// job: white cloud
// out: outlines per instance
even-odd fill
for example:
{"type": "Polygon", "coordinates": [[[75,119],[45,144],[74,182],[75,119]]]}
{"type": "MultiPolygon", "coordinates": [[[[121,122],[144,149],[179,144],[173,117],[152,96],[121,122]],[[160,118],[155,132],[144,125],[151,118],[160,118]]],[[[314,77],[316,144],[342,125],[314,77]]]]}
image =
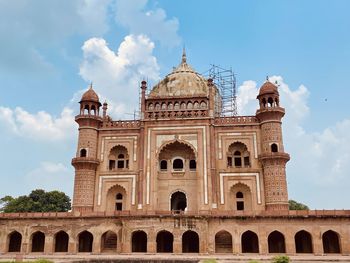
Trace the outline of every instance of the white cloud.
{"type": "Polygon", "coordinates": [[[58,46],[61,48],[65,39],[73,35],[101,35],[108,30],[107,18],[108,8],[111,0],[78,0],[72,1],[50,0],[52,1],[40,0],[33,1],[27,0],[19,1],[0,1],[0,15],[1,19],[0,28],[1,43],[0,56],[0,68],[8,70],[27,72],[39,71],[43,69],[51,69],[52,65],[48,61],[41,51],[49,46],[58,46]]]}
{"type": "MultiPolygon", "coordinates": [[[[304,85],[300,85],[297,89],[290,89],[281,76],[274,76],[269,78],[271,82],[278,82],[280,96],[281,106],[286,109],[286,114],[283,120],[283,130],[284,144],[286,152],[290,153],[291,159],[287,166],[287,180],[290,186],[289,190],[291,197],[296,199],[300,198],[312,207],[323,208],[332,208],[334,205],[334,199],[329,199],[329,196],[335,196],[339,195],[338,189],[350,184],[350,179],[346,175],[350,174],[350,156],[349,152],[350,146],[350,120],[346,119],[327,128],[322,131],[316,132],[306,130],[303,125],[310,113],[310,109],[308,106],[309,91],[304,85]],[[327,188],[327,196],[322,192],[327,188]],[[300,185],[308,186],[303,188],[300,185]]],[[[255,81],[246,81],[239,87],[237,101],[239,109],[239,113],[245,115],[254,115],[259,103],[256,99],[259,89],[255,81]]]]}
{"type": "Polygon", "coordinates": [[[32,189],[43,189],[47,191],[58,190],[62,191],[71,196],[73,185],[73,176],[74,172],[72,168],[67,167],[61,163],[57,163],[46,161],[40,163],[39,167],[31,171],[27,174],[25,178],[26,180],[26,184],[32,189]]]}
{"type": "Polygon", "coordinates": [[[160,8],[157,8],[153,10],[147,10],[147,0],[135,0],[131,1],[127,0],[116,0],[116,21],[123,26],[129,29],[131,34],[144,34],[148,36],[153,40],[158,41],[163,45],[167,46],[172,47],[176,46],[180,44],[181,40],[177,33],[179,26],[179,21],[175,18],[168,19],[165,10],[160,8]]]}
{"type": "Polygon", "coordinates": [[[1,124],[9,129],[14,134],[18,136],[35,139],[39,141],[57,141],[74,138],[76,135],[76,125],[74,121],[73,111],[69,108],[65,107],[62,111],[59,117],[55,117],[44,111],[40,111],[34,114],[28,112],[17,106],[14,110],[4,107],[0,107],[0,118],[1,124]]]}
{"type": "Polygon", "coordinates": [[[80,67],[80,74],[84,80],[94,83],[94,88],[100,96],[101,101],[107,98],[109,105],[109,114],[118,118],[123,117],[124,112],[132,113],[134,109],[138,110],[138,101],[140,88],[140,83],[143,78],[152,81],[157,81],[159,78],[159,67],[156,59],[153,55],[154,43],[147,37],[143,35],[134,36],[129,34],[120,45],[116,53],[109,48],[105,40],[101,38],[93,38],[86,41],[83,46],[84,59],[80,67]]]}

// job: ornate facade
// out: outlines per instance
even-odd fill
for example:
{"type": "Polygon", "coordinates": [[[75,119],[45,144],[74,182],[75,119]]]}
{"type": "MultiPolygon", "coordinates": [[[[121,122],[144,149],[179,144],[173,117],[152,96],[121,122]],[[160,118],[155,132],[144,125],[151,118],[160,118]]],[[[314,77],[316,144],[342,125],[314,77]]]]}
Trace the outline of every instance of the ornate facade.
{"type": "Polygon", "coordinates": [[[101,104],[92,87],[81,97],[79,114],[75,117],[80,129],[76,154],[72,161],[75,171],[73,211],[68,213],[0,214],[0,253],[29,253],[36,252],[48,254],[57,252],[72,253],[91,252],[96,254],[106,252],[118,254],[135,252],[154,253],[229,253],[233,254],[250,253],[326,254],[333,253],[350,254],[350,211],[289,211],[285,166],[291,157],[284,150],[281,125],[285,110],[280,106],[278,88],[267,80],[261,87],[257,98],[259,106],[254,116],[221,117],[221,96],[212,79],[206,79],[190,67],[184,53],[180,65],[176,68],[147,93],[147,82],[141,81],[141,119],[132,121],[113,121],[107,114],[107,103],[101,104]]]}

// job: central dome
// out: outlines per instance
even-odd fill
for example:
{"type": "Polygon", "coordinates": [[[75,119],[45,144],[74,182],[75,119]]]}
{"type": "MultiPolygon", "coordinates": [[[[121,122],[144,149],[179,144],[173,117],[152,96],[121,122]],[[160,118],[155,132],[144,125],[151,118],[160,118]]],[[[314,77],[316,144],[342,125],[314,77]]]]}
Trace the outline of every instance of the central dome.
{"type": "Polygon", "coordinates": [[[182,57],[182,60],[179,66],[176,68],[162,80],[158,84],[154,86],[149,95],[149,97],[184,97],[205,96],[209,96],[209,88],[207,84],[207,80],[203,76],[196,72],[194,70],[191,66],[187,64],[186,54],[184,50],[182,57]]]}

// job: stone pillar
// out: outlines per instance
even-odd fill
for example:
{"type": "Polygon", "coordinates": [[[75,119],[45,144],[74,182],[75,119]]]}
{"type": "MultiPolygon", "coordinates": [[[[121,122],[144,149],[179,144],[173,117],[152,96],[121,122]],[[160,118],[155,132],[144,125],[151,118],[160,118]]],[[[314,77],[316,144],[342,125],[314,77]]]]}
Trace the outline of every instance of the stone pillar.
{"type": "Polygon", "coordinates": [[[8,238],[7,238],[5,233],[0,233],[0,254],[5,253],[7,252],[7,248],[8,238]]]}
{"type": "Polygon", "coordinates": [[[147,253],[154,254],[157,252],[157,244],[156,242],[152,240],[153,241],[148,241],[147,244],[147,253]]]}
{"type": "Polygon", "coordinates": [[[100,235],[93,235],[93,242],[92,253],[95,254],[100,254],[101,252],[101,239],[100,235]]]}
{"type": "Polygon", "coordinates": [[[292,255],[296,254],[295,242],[294,235],[293,233],[289,233],[287,228],[287,230],[283,232],[287,234],[285,234],[285,239],[286,253],[290,255],[292,255]]]}
{"type": "Polygon", "coordinates": [[[310,233],[312,234],[313,250],[313,251],[315,255],[322,255],[324,254],[323,247],[322,236],[320,231],[315,231],[314,233],[310,233]]]}
{"type": "Polygon", "coordinates": [[[53,254],[54,250],[55,243],[54,241],[54,237],[51,235],[46,235],[45,237],[44,254],[53,254]]]}
{"type": "Polygon", "coordinates": [[[76,254],[77,252],[77,245],[78,247],[77,241],[74,241],[76,240],[70,238],[69,240],[68,247],[68,253],[71,254],[76,254]]]}

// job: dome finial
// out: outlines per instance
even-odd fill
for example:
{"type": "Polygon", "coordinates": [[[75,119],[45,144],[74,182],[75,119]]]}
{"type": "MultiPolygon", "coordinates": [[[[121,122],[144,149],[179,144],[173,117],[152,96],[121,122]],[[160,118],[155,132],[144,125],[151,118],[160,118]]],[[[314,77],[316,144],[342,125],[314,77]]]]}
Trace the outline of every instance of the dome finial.
{"type": "Polygon", "coordinates": [[[182,60],[182,64],[188,63],[187,62],[186,53],[185,46],[183,48],[182,60]]]}
{"type": "Polygon", "coordinates": [[[93,82],[91,80],[89,87],[89,89],[93,89],[93,82]]]}

